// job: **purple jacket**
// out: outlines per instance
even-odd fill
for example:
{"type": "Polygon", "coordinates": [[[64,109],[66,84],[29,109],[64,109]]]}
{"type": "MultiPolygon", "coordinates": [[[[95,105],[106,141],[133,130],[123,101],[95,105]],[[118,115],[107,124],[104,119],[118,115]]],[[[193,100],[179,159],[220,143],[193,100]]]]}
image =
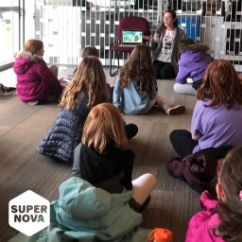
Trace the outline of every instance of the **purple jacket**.
{"type": "Polygon", "coordinates": [[[224,240],[220,237],[215,237],[211,228],[215,225],[219,224],[219,219],[218,214],[213,214],[212,211],[216,206],[217,205],[217,201],[211,199],[210,195],[209,195],[208,191],[206,191],[201,194],[200,198],[201,206],[203,210],[203,211],[199,212],[193,216],[188,225],[188,228],[185,242],[224,242],[224,240]]]}
{"type": "Polygon", "coordinates": [[[179,62],[178,61],[179,70],[176,79],[177,83],[183,84],[186,83],[186,78],[189,77],[195,82],[203,79],[206,69],[208,66],[213,60],[213,58],[206,51],[210,48],[209,47],[203,44],[194,44],[186,46],[182,50],[182,51],[179,62]]]}
{"type": "Polygon", "coordinates": [[[61,94],[63,89],[58,80],[50,70],[41,56],[33,55],[29,52],[20,52],[15,55],[16,59],[13,68],[17,76],[17,92],[20,99],[24,102],[33,101],[37,101],[45,99],[51,94],[55,95],[58,98],[61,94]]]}

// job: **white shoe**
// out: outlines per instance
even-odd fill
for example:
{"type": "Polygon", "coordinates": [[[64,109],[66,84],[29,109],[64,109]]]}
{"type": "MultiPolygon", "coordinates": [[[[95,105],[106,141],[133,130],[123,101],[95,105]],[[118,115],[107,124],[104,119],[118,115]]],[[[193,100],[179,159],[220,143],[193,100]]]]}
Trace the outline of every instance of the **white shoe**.
{"type": "Polygon", "coordinates": [[[40,102],[38,101],[29,101],[31,102],[27,102],[27,104],[33,106],[31,105],[36,105],[40,102]]]}

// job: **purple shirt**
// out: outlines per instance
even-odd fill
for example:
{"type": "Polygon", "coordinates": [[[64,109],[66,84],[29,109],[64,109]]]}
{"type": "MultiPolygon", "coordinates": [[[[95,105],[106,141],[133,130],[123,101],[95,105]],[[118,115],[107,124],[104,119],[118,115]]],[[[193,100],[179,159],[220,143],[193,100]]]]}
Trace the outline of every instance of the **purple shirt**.
{"type": "Polygon", "coordinates": [[[200,100],[198,100],[195,106],[192,119],[191,128],[191,134],[202,137],[198,141],[198,145],[193,149],[193,153],[203,149],[210,148],[214,147],[214,148],[231,145],[234,146],[242,145],[242,130],[241,126],[242,122],[242,106],[239,106],[239,109],[236,109],[237,106],[235,105],[229,110],[223,105],[217,108],[213,107],[204,107],[205,104],[209,104],[210,101],[205,102],[200,100]]]}

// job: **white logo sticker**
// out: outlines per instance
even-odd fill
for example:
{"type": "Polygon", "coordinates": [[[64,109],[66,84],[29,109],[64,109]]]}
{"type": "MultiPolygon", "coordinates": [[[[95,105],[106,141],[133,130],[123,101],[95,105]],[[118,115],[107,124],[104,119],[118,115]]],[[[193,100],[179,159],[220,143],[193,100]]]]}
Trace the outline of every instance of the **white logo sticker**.
{"type": "Polygon", "coordinates": [[[29,190],[9,201],[9,225],[17,230],[22,233],[28,236],[31,236],[45,228],[50,224],[50,202],[46,199],[37,194],[30,190],[29,190]]]}

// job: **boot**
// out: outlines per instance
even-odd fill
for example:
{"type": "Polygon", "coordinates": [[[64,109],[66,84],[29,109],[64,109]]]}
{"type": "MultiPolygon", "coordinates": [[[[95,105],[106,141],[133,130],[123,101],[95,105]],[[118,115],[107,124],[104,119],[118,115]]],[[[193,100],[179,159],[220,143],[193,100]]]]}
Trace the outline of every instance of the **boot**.
{"type": "Polygon", "coordinates": [[[167,104],[163,98],[157,94],[156,99],[156,103],[166,114],[171,115],[175,115],[184,113],[186,109],[185,106],[180,105],[174,106],[170,106],[172,105],[167,104]]]}

